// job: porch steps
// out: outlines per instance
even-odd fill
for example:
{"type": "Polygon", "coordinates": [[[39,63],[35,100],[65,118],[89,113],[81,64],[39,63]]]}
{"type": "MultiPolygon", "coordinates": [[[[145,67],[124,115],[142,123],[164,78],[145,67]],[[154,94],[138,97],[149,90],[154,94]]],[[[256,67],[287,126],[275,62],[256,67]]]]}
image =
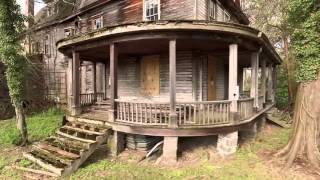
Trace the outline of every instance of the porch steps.
{"type": "Polygon", "coordinates": [[[28,176],[33,177],[37,177],[37,172],[43,176],[49,176],[54,177],[63,176],[67,176],[76,171],[99,146],[105,142],[108,136],[111,129],[110,127],[104,127],[97,125],[88,123],[78,122],[67,122],[67,124],[58,129],[55,135],[33,145],[30,151],[23,154],[24,158],[34,163],[32,164],[38,166],[42,169],[16,168],[26,172],[28,176]]]}

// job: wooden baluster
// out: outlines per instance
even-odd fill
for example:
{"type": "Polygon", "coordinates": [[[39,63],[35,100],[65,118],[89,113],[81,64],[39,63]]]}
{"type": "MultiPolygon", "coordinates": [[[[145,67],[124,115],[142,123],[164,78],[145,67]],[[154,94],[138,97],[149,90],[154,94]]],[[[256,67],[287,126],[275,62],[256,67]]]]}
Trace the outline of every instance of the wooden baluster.
{"type": "Polygon", "coordinates": [[[160,123],[163,124],[164,123],[162,119],[162,104],[160,104],[159,107],[159,113],[160,123]]]}
{"type": "Polygon", "coordinates": [[[187,119],[187,114],[186,116],[187,111],[186,113],[187,109],[186,107],[187,105],[188,104],[183,104],[184,111],[184,115],[182,121],[184,121],[180,123],[183,124],[187,119]]]}
{"type": "Polygon", "coordinates": [[[188,104],[189,110],[189,114],[188,121],[191,122],[192,118],[192,105],[190,104],[188,104]]]}
{"type": "Polygon", "coordinates": [[[194,104],[193,115],[193,122],[196,122],[196,104],[194,104]]]}
{"type": "Polygon", "coordinates": [[[207,117],[208,115],[207,119],[208,117],[207,124],[211,124],[210,120],[211,122],[211,110],[210,112],[211,108],[211,105],[213,104],[207,104],[207,109],[208,107],[207,112],[207,117]]]}

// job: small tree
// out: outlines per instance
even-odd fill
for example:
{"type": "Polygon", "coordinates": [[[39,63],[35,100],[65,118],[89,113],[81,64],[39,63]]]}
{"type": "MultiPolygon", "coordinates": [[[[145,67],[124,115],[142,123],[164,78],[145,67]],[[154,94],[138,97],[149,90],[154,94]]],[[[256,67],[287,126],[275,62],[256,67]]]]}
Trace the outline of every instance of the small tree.
{"type": "Polygon", "coordinates": [[[17,127],[20,132],[21,136],[21,145],[25,145],[27,142],[27,128],[25,118],[25,114],[23,104],[25,86],[24,75],[24,69],[26,62],[26,60],[22,54],[22,49],[21,44],[23,36],[22,37],[22,32],[24,28],[24,16],[21,14],[19,5],[17,5],[16,0],[0,0],[0,58],[1,62],[5,65],[6,71],[6,78],[12,103],[15,109],[17,123],[17,127]]]}
{"type": "Polygon", "coordinates": [[[290,25],[292,33],[292,44],[298,64],[297,75],[296,75],[299,82],[299,86],[294,109],[293,132],[290,140],[286,147],[281,150],[277,155],[283,158],[286,162],[286,167],[290,167],[298,157],[307,159],[313,166],[319,169],[320,167],[320,153],[318,148],[320,128],[320,72],[319,74],[320,66],[320,0],[289,0],[288,17],[288,21],[290,25]]]}

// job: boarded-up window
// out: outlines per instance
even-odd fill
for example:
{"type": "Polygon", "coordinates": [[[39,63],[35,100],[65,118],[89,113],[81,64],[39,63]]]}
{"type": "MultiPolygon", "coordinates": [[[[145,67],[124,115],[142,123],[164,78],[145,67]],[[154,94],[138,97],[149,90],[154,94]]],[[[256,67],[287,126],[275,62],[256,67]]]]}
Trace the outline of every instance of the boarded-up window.
{"type": "Polygon", "coordinates": [[[141,93],[142,95],[151,96],[158,96],[160,92],[160,85],[159,62],[159,56],[146,56],[142,58],[141,65],[141,93]]]}
{"type": "Polygon", "coordinates": [[[209,55],[208,66],[208,100],[211,101],[216,100],[216,65],[214,59],[210,56],[209,55]]]}

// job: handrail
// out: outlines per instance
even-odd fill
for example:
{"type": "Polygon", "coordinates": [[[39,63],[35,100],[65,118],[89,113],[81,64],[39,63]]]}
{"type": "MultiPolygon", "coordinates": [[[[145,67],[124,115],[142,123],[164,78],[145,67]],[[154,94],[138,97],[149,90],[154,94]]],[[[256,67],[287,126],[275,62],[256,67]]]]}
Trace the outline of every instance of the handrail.
{"type": "Polygon", "coordinates": [[[255,100],[254,99],[252,96],[251,98],[247,98],[239,99],[238,102],[242,102],[255,100]]]}
{"type": "MultiPolygon", "coordinates": [[[[221,101],[208,101],[186,102],[177,102],[175,110],[178,118],[178,125],[188,125],[192,126],[197,125],[213,125],[231,123],[230,108],[231,101],[227,100],[223,100],[221,101]]],[[[115,101],[117,105],[117,112],[116,121],[121,122],[133,124],[148,125],[163,125],[167,126],[169,124],[170,114],[170,102],[155,102],[144,100],[137,101],[129,100],[122,100],[116,99],[115,101]]]]}
{"type": "MultiPolygon", "coordinates": [[[[222,100],[218,101],[179,101],[175,103],[178,104],[218,104],[220,103],[227,104],[232,102],[229,100],[222,100]]],[[[130,103],[140,103],[157,104],[169,104],[171,103],[167,101],[161,102],[152,101],[150,100],[151,101],[145,100],[127,100],[119,99],[115,99],[115,102],[121,102],[125,103],[123,102],[130,103]]]]}

